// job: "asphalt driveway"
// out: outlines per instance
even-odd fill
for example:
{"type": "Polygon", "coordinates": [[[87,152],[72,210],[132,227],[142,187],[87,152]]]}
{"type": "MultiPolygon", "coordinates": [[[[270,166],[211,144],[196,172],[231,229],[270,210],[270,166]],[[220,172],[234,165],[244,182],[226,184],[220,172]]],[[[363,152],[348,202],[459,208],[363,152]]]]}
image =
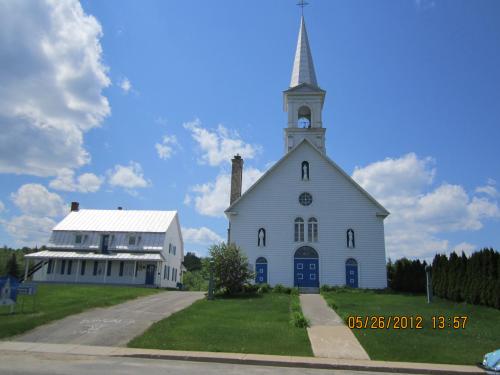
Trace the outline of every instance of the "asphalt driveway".
{"type": "Polygon", "coordinates": [[[144,332],[151,324],[187,307],[204,296],[204,292],[189,292],[169,291],[149,296],[143,297],[110,307],[92,309],[79,314],[69,316],[63,319],[38,327],[31,331],[13,338],[13,341],[55,343],[109,346],[125,346],[130,340],[144,332]]]}

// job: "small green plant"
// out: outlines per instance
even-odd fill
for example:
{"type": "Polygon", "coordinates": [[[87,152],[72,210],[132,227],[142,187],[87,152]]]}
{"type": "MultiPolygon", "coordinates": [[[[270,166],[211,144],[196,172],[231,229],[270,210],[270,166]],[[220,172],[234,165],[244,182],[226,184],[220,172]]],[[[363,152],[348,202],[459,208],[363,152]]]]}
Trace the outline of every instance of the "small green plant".
{"type": "Polygon", "coordinates": [[[291,323],[296,327],[301,328],[305,328],[309,326],[309,320],[304,316],[302,312],[298,312],[296,311],[292,313],[292,321],[291,323]]]}
{"type": "Polygon", "coordinates": [[[273,289],[273,292],[276,293],[290,294],[291,292],[291,288],[283,286],[282,284],[276,284],[273,289]]]}
{"type": "Polygon", "coordinates": [[[271,288],[269,284],[265,283],[261,284],[259,284],[258,287],[257,293],[260,294],[262,294],[267,293],[271,291],[271,288]]]}
{"type": "Polygon", "coordinates": [[[309,321],[303,314],[301,308],[298,290],[297,288],[287,288],[290,289],[290,312],[291,316],[290,323],[294,326],[300,328],[304,328],[309,326],[309,321]]]}

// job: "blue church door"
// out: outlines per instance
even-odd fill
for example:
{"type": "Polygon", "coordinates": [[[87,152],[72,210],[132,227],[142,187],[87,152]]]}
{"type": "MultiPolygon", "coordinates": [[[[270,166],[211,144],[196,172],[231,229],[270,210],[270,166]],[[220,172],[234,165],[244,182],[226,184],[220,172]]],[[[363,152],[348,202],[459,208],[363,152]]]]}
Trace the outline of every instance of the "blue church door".
{"type": "Polygon", "coordinates": [[[267,283],[267,261],[264,257],[259,257],[256,262],[255,271],[256,274],[255,279],[255,283],[258,284],[267,283]]]}
{"type": "Polygon", "coordinates": [[[346,261],[346,286],[357,288],[358,286],[358,268],[356,260],[355,260],[351,258],[346,261]]]}
{"type": "Polygon", "coordinates": [[[294,261],[294,286],[299,287],[319,287],[319,266],[318,253],[311,247],[305,246],[298,249],[295,254],[294,261]]]}

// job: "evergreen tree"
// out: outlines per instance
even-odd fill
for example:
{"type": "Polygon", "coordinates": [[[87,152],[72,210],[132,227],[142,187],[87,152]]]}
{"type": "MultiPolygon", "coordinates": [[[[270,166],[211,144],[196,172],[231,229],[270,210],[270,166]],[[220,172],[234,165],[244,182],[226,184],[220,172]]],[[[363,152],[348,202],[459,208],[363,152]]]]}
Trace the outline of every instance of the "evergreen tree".
{"type": "Polygon", "coordinates": [[[16,254],[13,252],[10,259],[8,261],[6,267],[6,274],[13,277],[18,278],[19,278],[19,267],[17,261],[16,254]]]}

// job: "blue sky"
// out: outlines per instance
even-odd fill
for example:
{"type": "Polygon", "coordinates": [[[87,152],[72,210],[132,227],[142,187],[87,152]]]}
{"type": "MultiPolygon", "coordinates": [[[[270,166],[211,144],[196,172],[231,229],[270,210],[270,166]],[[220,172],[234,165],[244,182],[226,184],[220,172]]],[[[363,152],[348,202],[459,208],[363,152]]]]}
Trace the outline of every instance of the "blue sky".
{"type": "MultiPolygon", "coordinates": [[[[301,12],[293,1],[254,2],[246,1],[65,1],[57,3],[20,1],[0,4],[0,59],[3,72],[0,77],[0,191],[0,243],[14,246],[44,243],[52,225],[65,215],[69,201],[79,201],[83,208],[178,209],[185,232],[186,248],[204,254],[209,244],[225,237],[227,222],[222,212],[227,200],[229,159],[237,151],[245,157],[246,187],[283,155],[283,127],[287,124],[281,96],[289,84],[301,12]]],[[[491,0],[463,1],[459,0],[343,1],[311,0],[305,15],[319,85],[327,91],[323,120],[327,133],[327,154],[386,206],[392,213],[385,225],[388,256],[429,257],[437,251],[470,250],[485,246],[499,248],[500,120],[500,43],[499,2],[491,0]]]]}

